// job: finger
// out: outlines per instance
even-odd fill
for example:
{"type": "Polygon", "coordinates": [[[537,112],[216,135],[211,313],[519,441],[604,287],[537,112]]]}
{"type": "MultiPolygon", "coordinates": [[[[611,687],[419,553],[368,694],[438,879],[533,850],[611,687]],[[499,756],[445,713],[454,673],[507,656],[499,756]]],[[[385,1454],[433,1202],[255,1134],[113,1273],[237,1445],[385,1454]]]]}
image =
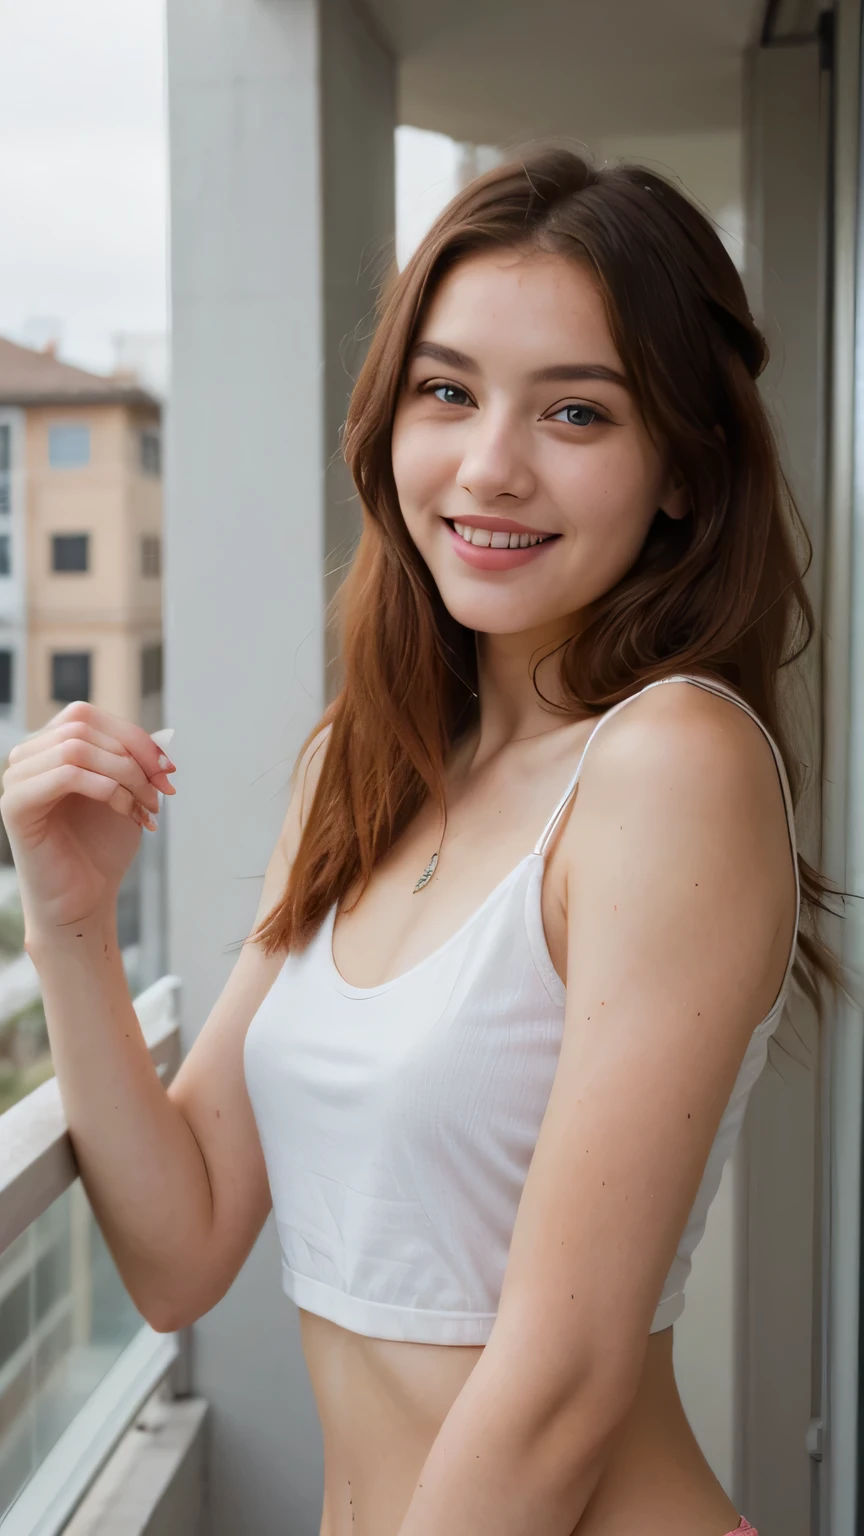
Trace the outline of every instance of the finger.
{"type": "Polygon", "coordinates": [[[8,755],[8,763],[19,762],[63,741],[77,738],[122,756],[126,751],[117,740],[83,721],[65,721],[52,728],[47,726],[13,746],[8,755]]]}
{"type": "Polygon", "coordinates": [[[14,826],[17,821],[30,819],[36,814],[40,818],[50,813],[62,799],[75,792],[89,799],[110,805],[116,810],[141,824],[140,815],[136,813],[137,802],[131,792],[114,779],[71,763],[65,763],[37,775],[20,779],[9,787],[4,787],[3,799],[4,807],[3,819],[7,827],[14,826]]]}
{"type": "Polygon", "coordinates": [[[169,781],[164,776],[167,771],[175,771],[175,765],[141,726],[100,709],[86,701],[76,701],[69,704],[49,723],[53,725],[63,720],[82,720],[104,733],[115,737],[137,762],[148,779],[161,778],[166,785],[169,781]]]}
{"type": "Polygon", "coordinates": [[[146,778],[139,765],[126,753],[110,752],[79,738],[68,738],[9,766],[3,777],[4,786],[13,786],[24,779],[46,774],[56,767],[71,765],[94,772],[124,786],[134,798],[138,799],[152,811],[159,812],[158,791],[146,778]]]}
{"type": "Polygon", "coordinates": [[[158,809],[154,812],[134,796],[131,791],[124,786],[117,785],[114,793],[107,802],[109,807],[134,820],[141,826],[146,826],[150,830],[156,830],[158,823],[158,809]]]}
{"type": "MultiPolygon", "coordinates": [[[[79,739],[133,761],[130,755],[117,738],[106,734],[84,720],[66,720],[55,727],[46,726],[13,747],[7,759],[10,765],[38,755],[49,747],[65,741],[79,739]]],[[[165,772],[158,772],[152,781],[161,793],[175,794],[176,789],[165,772]]]]}

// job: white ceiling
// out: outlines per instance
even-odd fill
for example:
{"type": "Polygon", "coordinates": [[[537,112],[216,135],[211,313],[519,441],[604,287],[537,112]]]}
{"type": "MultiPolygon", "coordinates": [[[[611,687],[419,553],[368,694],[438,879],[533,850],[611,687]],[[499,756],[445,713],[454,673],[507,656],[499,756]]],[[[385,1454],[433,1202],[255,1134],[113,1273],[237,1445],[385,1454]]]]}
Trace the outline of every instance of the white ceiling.
{"type": "Polygon", "coordinates": [[[559,134],[593,141],[612,136],[734,129],[741,124],[741,53],[758,38],[766,0],[526,0],[364,0],[381,35],[400,60],[400,121],[474,143],[505,144],[540,134],[559,134]]]}

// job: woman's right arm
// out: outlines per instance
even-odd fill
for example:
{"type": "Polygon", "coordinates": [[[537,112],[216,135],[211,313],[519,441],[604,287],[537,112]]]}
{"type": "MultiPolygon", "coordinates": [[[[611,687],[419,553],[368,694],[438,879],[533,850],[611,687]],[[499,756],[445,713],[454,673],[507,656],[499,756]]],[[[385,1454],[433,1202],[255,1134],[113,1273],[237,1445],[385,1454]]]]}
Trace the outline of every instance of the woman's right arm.
{"type": "MultiPolygon", "coordinates": [[[[269,1185],[243,1072],[243,1046],[248,1026],[283,963],[284,955],[265,957],[258,944],[245,943],[221,994],[171,1085],[166,1091],[151,1061],[129,993],[117,938],[116,899],[77,920],[47,927],[29,920],[26,946],[39,973],[53,1062],[82,1183],[128,1292],[151,1327],[168,1332],[185,1326],[210,1309],[225,1294],[246,1259],[270,1208],[269,1185]]],[[[284,890],[300,834],[303,803],[308,807],[323,753],[315,753],[317,741],[305,754],[283,827],[267,868],[255,924],[272,908],[284,890]]],[[[16,834],[3,810],[14,852],[16,834]]]]}

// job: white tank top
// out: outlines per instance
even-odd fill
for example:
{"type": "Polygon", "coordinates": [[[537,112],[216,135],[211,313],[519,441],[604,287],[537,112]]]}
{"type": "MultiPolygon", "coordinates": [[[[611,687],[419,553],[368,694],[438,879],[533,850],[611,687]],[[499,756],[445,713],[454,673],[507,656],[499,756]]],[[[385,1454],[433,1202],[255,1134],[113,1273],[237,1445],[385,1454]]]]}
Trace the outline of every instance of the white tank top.
{"type": "MultiPolygon", "coordinates": [[[[588,738],[575,773],[537,844],[447,941],[399,977],[374,987],[353,987],[337,970],[331,953],[335,906],[305,951],[288,955],[249,1027],[244,1046],[245,1077],[262,1144],[282,1251],[284,1288],[297,1305],[357,1333],[395,1340],[482,1346],[492,1330],[520,1196],[550,1094],[563,1034],[566,990],[551,962],[540,913],[545,848],[575,788],[589,743],[602,724],[639,694],[631,695],[602,714],[588,738]]],[[[753,1032],[705,1167],[704,1175],[652,1322],[651,1333],[667,1328],[683,1313],[685,1282],[727,1159],[735,1145],[753,1084],[760,1074],[787,996],[797,938],[800,895],[796,862],[796,926],[783,984],[771,1011],[753,1032]]],[[[757,715],[723,684],[681,676],[664,678],[641,690],[683,680],[733,699],[755,719],[771,744],[782,786],[793,855],[796,841],[791,794],[779,750],[757,715]]]]}

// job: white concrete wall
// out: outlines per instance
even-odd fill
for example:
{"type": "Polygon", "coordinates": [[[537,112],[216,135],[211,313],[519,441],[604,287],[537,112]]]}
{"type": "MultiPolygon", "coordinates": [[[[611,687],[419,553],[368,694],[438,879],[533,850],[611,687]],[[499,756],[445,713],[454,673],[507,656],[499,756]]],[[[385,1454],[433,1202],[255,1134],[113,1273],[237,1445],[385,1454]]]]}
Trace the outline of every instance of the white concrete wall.
{"type": "MultiPolygon", "coordinates": [[[[741,1212],[747,1261],[745,1314],[741,1318],[740,1473],[741,1497],[747,1517],[765,1533],[810,1536],[815,1466],[804,1443],[812,1413],[818,1413],[821,1309],[819,1172],[822,1039],[809,1005],[795,995],[770,1047],[768,1065],[754,1088],[746,1119],[747,1201],[741,1212]]],[[[767,336],[773,357],[759,384],[779,433],[783,462],[815,551],[806,581],[818,622],[822,616],[826,524],[825,477],[828,211],[827,78],[821,74],[816,43],[760,50],[753,58],[747,93],[747,149],[749,234],[745,280],[753,311],[767,336]]],[[[797,670],[813,701],[808,718],[801,695],[790,694],[796,718],[802,719],[809,787],[796,813],[799,846],[806,859],[821,865],[821,719],[824,657],[818,634],[797,670]]]]}
{"type": "MultiPolygon", "coordinates": [[[[325,531],[325,597],[330,601],[344,575],[360,532],[360,516],[354,486],[337,445],[352,388],[374,326],[374,295],[395,260],[395,71],[391,61],[351,0],[321,0],[322,177],[324,242],[323,247],[324,406],[327,449],[325,531]]],[[[334,651],[336,636],[332,628],[326,634],[329,647],[325,692],[330,698],[337,680],[334,651]]]]}
{"type": "MultiPolygon", "coordinates": [[[[324,700],[324,559],[329,543],[325,469],[349,382],[334,364],[341,332],[352,330],[370,310],[368,251],[392,236],[392,62],[346,0],[292,0],[291,5],[246,0],[168,0],[173,344],[172,397],[168,419],[165,542],[166,724],[176,727],[170,751],[178,765],[178,796],[163,811],[169,818],[170,967],[182,976],[184,1046],[189,1049],[235,961],[230,947],[249,932],[262,875],[287,805],[287,781],[297,747],[324,700]]],[[[193,1329],[192,1387],[210,1403],[210,1531],[213,1536],[313,1536],[319,1529],[322,1472],[320,1434],[299,1344],[294,1309],[282,1293],[272,1217],[229,1296],[193,1329]]]]}
{"type": "Polygon", "coordinates": [[[742,173],[742,132],[739,128],[694,131],[684,134],[631,134],[602,137],[592,144],[598,163],[629,159],[636,160],[679,184],[682,192],[697,202],[716,223],[726,246],[740,270],[743,264],[744,219],[742,173]]]}

